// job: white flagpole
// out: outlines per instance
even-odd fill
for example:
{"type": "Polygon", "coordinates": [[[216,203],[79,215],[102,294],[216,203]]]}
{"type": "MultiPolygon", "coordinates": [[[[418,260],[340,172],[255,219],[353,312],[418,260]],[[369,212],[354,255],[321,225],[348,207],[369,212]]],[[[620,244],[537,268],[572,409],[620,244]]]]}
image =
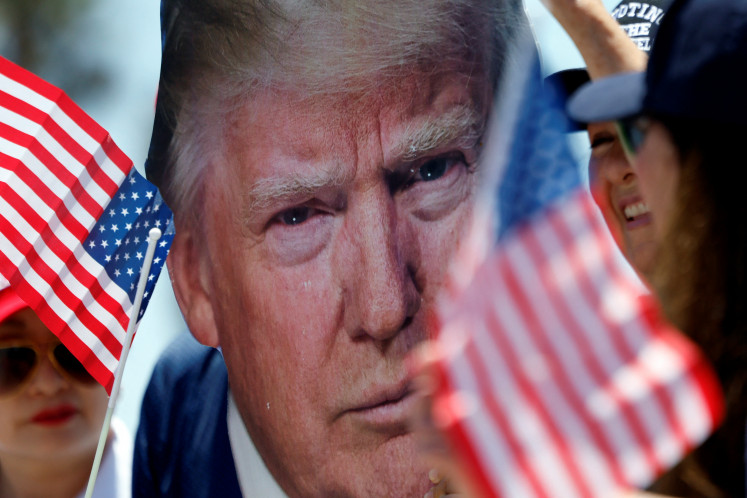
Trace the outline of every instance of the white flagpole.
{"type": "Polygon", "coordinates": [[[156,243],[163,233],[157,228],[152,228],[149,233],[147,249],[138,283],[135,300],[131,311],[129,323],[118,366],[115,372],[115,376],[111,394],[109,398],[106,415],[100,435],[96,452],[86,491],[85,498],[91,498],[109,431],[112,416],[123,374],[126,361],[134,334],[148,276],[156,247],[156,243]]]}

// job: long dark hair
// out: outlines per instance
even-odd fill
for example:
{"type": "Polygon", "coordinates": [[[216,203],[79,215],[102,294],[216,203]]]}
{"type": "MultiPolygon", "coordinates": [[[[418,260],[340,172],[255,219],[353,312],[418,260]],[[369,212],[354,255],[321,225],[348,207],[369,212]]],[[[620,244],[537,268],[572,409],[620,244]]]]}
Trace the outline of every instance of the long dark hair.
{"type": "Polygon", "coordinates": [[[679,154],[681,168],[675,210],[658,253],[652,284],[661,299],[667,317],[701,347],[716,369],[726,397],[726,418],[718,430],[691,455],[653,487],[654,491],[681,496],[745,496],[745,427],[747,417],[747,126],[708,122],[658,116],[657,120],[668,130],[679,154]]]}

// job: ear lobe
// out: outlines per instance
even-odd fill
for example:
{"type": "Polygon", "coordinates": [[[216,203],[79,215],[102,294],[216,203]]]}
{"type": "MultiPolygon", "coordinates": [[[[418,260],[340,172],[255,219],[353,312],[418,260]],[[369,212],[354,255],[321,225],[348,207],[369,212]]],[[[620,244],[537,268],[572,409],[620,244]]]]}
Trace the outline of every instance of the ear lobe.
{"type": "Polygon", "coordinates": [[[208,346],[219,347],[219,341],[212,303],[210,297],[209,273],[200,249],[195,242],[199,239],[193,229],[178,225],[167,260],[167,264],[176,299],[191,333],[201,343],[208,346]]]}

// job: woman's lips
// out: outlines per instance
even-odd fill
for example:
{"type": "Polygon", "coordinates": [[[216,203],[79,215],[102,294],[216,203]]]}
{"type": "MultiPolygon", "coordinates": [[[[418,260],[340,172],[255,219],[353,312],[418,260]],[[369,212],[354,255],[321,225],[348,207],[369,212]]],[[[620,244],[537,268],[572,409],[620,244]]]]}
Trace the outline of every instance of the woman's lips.
{"type": "Polygon", "coordinates": [[[630,197],[620,201],[618,204],[618,208],[624,221],[624,226],[628,229],[633,229],[642,226],[647,225],[651,223],[651,215],[648,206],[639,197],[630,197]]]}
{"type": "Polygon", "coordinates": [[[35,414],[31,419],[33,423],[46,426],[52,426],[64,424],[77,414],[77,410],[71,405],[60,405],[54,407],[45,409],[35,414]]]}

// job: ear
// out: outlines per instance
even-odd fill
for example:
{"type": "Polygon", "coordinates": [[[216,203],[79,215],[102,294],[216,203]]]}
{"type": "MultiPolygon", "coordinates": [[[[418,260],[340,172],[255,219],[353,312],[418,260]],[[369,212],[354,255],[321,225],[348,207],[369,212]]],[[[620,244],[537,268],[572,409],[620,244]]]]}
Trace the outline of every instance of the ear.
{"type": "Polygon", "coordinates": [[[208,346],[219,347],[219,341],[212,302],[210,298],[210,275],[207,255],[199,244],[200,236],[192,227],[177,225],[174,238],[167,260],[167,264],[176,299],[191,333],[201,343],[208,346]]]}

